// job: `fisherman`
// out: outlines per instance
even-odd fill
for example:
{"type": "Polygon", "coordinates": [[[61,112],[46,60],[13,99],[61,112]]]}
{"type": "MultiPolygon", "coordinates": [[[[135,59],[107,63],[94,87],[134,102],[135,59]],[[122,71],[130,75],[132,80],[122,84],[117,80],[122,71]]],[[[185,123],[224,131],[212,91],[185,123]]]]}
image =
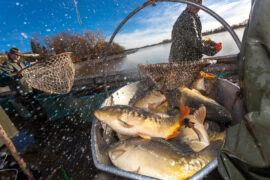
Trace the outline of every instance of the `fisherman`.
{"type": "MultiPolygon", "coordinates": [[[[175,23],[173,27],[172,34],[172,43],[169,58],[169,62],[191,61],[195,61],[201,59],[203,54],[210,56],[212,56],[219,52],[222,48],[222,43],[216,43],[212,41],[208,37],[206,40],[202,40],[201,30],[202,30],[201,22],[198,13],[200,9],[191,5],[187,5],[187,8],[183,12],[178,18],[175,23]]],[[[202,0],[190,0],[193,2],[200,4],[202,4],[202,0]]]]}
{"type": "Polygon", "coordinates": [[[25,62],[20,62],[21,54],[19,49],[14,47],[12,48],[11,48],[7,55],[8,55],[8,60],[5,61],[0,67],[0,77],[1,81],[0,85],[1,87],[5,86],[9,86],[10,89],[16,92],[15,98],[15,102],[13,104],[15,108],[20,110],[24,108],[28,110],[23,112],[27,112],[28,111],[27,115],[20,113],[22,117],[28,118],[32,116],[32,114],[36,117],[42,117],[47,116],[42,111],[42,109],[40,103],[33,97],[35,96],[37,92],[31,87],[26,83],[25,79],[21,78],[18,72],[27,67],[25,62]]]}

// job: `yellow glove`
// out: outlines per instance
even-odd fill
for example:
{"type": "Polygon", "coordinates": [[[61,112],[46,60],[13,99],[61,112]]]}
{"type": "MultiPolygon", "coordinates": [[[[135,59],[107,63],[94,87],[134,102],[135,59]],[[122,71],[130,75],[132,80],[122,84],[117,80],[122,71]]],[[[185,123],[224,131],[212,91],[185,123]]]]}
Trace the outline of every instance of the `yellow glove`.
{"type": "Polygon", "coordinates": [[[205,40],[206,42],[211,41],[212,41],[210,37],[206,37],[205,40]]]}

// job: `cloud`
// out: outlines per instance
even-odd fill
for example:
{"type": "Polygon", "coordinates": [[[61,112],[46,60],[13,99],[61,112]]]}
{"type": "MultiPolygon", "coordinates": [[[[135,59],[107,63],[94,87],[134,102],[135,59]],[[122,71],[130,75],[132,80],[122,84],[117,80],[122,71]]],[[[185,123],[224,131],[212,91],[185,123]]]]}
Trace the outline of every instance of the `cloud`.
{"type": "MultiPolygon", "coordinates": [[[[145,11],[139,12],[137,16],[132,20],[132,23],[136,24],[136,29],[132,31],[128,32],[120,32],[116,37],[114,41],[118,43],[128,49],[152,44],[160,42],[165,39],[170,39],[172,27],[174,23],[180,14],[186,6],[178,3],[158,3],[156,7],[147,7],[145,11]]],[[[239,23],[243,21],[248,18],[251,4],[251,0],[239,0],[235,1],[231,0],[218,1],[214,0],[205,0],[204,5],[208,7],[219,15],[224,18],[227,23],[231,25],[239,23]]],[[[205,12],[201,11],[199,14],[202,22],[203,30],[204,31],[218,27],[222,26],[219,22],[205,12]]]]}

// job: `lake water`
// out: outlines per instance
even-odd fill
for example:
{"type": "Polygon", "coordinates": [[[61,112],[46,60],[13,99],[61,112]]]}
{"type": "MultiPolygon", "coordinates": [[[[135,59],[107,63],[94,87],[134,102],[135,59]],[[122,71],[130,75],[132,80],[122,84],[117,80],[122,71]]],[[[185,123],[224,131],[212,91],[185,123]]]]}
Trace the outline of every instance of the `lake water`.
{"type": "MultiPolygon", "coordinates": [[[[168,62],[168,59],[170,51],[171,43],[166,43],[168,44],[164,44],[146,48],[140,49],[134,53],[127,55],[123,58],[110,61],[108,61],[108,71],[118,71],[130,69],[136,69],[138,64],[150,64],[168,62]]],[[[227,32],[224,32],[215,34],[208,35],[213,41],[218,42],[222,42],[224,48],[217,54],[214,56],[222,56],[226,55],[237,54],[239,50],[231,35],[227,32]]],[[[77,64],[76,72],[76,76],[79,77],[90,75],[100,74],[102,71],[102,63],[94,64],[90,62],[83,62],[79,65],[77,64]]],[[[235,31],[241,41],[244,32],[244,28],[240,28],[235,31]]],[[[203,56],[206,57],[208,56],[203,56]]]]}
{"type": "MultiPolygon", "coordinates": [[[[141,49],[136,52],[132,54],[127,55],[121,62],[115,65],[115,70],[120,70],[133,69],[137,68],[138,63],[139,64],[152,64],[157,63],[168,62],[169,53],[170,51],[171,43],[160,45],[141,49]]],[[[222,42],[223,48],[219,53],[214,56],[221,56],[240,53],[239,52],[239,50],[236,44],[231,35],[227,32],[223,32],[215,34],[209,35],[208,35],[213,41],[218,42],[222,42]]],[[[235,31],[241,41],[243,35],[244,29],[245,28],[239,28],[241,29],[236,29],[235,31]]],[[[203,56],[206,57],[208,56],[203,56]]]]}

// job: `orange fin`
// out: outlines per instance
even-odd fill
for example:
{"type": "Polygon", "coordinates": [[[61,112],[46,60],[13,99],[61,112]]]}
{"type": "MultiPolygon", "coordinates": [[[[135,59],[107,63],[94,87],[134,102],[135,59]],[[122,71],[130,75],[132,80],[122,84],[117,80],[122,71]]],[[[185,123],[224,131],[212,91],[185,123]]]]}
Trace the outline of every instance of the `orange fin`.
{"type": "Polygon", "coordinates": [[[179,135],[180,131],[176,131],[175,133],[171,135],[166,138],[167,140],[175,137],[179,135]]]}
{"type": "Polygon", "coordinates": [[[200,75],[201,77],[210,78],[216,78],[216,76],[210,73],[206,73],[202,71],[200,71],[200,75]]]}
{"type": "Polygon", "coordinates": [[[207,78],[216,78],[216,76],[210,73],[206,73],[205,76],[207,78]]]}
{"type": "Polygon", "coordinates": [[[202,71],[200,71],[200,76],[203,77],[205,76],[205,73],[202,71]]]}
{"type": "Polygon", "coordinates": [[[151,137],[150,136],[138,133],[137,134],[138,136],[144,139],[151,139],[151,137]]]}
{"type": "Polygon", "coordinates": [[[190,110],[190,108],[183,106],[180,105],[180,118],[181,122],[188,114],[189,116],[190,110]]]}

